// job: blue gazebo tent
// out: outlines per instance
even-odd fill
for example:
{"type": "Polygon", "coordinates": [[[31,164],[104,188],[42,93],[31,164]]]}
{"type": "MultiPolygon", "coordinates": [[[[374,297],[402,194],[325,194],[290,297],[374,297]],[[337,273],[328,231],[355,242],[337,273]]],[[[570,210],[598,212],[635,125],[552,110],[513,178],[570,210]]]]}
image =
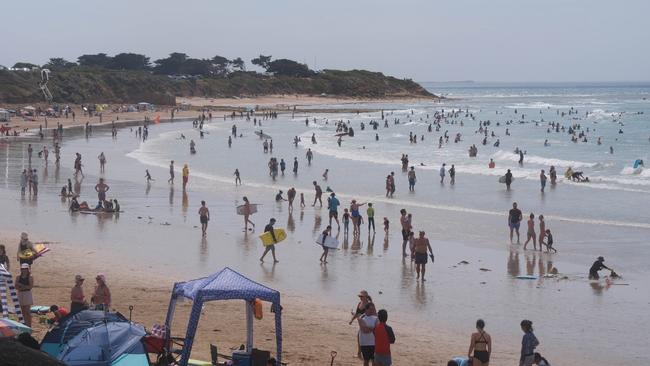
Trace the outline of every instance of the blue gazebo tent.
{"type": "Polygon", "coordinates": [[[246,353],[251,354],[253,345],[253,315],[255,299],[270,302],[272,306],[272,310],[275,314],[276,341],[277,353],[276,358],[279,365],[281,363],[282,351],[282,339],[280,293],[274,290],[249,279],[228,267],[207,277],[174,284],[166,319],[167,330],[171,328],[176,303],[179,298],[186,298],[193,301],[192,307],[180,360],[178,364],[182,366],[187,366],[199,320],[204,302],[223,300],[245,300],[247,331],[246,353]]]}

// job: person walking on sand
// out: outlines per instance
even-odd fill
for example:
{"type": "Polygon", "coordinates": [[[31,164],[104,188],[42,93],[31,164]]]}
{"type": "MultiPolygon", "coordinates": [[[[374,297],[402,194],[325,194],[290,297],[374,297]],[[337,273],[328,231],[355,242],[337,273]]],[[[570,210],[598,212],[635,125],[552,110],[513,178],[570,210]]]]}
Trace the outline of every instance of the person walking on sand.
{"type": "Polygon", "coordinates": [[[340,230],[340,225],[338,217],[338,208],[340,204],[340,202],[336,197],[336,195],[333,191],[327,201],[328,205],[329,217],[329,224],[331,227],[332,221],[333,218],[337,224],[338,230],[340,230]]]}
{"type": "Polygon", "coordinates": [[[297,175],[298,173],[298,162],[297,157],[294,157],[293,167],[293,171],[294,175],[297,175]]]}
{"type": "MultiPolygon", "coordinates": [[[[537,236],[535,232],[535,226],[534,215],[532,212],[529,216],[529,220],[527,222],[527,239],[525,243],[524,244],[524,250],[526,250],[527,245],[532,238],[534,249],[535,251],[537,248],[536,242],[537,236]]],[[[540,251],[541,249],[541,241],[540,243],[540,251]]]]}
{"type": "Polygon", "coordinates": [[[384,309],[378,310],[378,322],[374,330],[375,342],[375,349],[374,362],[375,366],[392,366],[392,361],[390,349],[390,344],[395,343],[395,335],[391,327],[386,324],[388,317],[387,311],[384,309]]]}
{"type": "Polygon", "coordinates": [[[15,280],[15,287],[17,292],[18,300],[24,320],[24,324],[30,328],[32,324],[31,312],[30,309],[33,304],[32,289],[34,286],[34,280],[30,270],[30,265],[27,263],[22,263],[20,267],[20,273],[15,280]]]}
{"type": "Polygon", "coordinates": [[[173,159],[170,163],[169,170],[170,178],[168,179],[168,183],[171,184],[175,183],[174,182],[174,163],[173,159]]]}
{"type": "Polygon", "coordinates": [[[368,230],[369,234],[372,226],[372,228],[373,234],[375,231],[375,223],[374,218],[375,212],[372,203],[368,203],[368,207],[366,211],[368,223],[368,230]]]}
{"type": "Polygon", "coordinates": [[[251,214],[252,216],[251,210],[252,212],[252,207],[250,203],[248,198],[245,196],[243,198],[244,204],[243,213],[245,226],[244,231],[247,232],[248,230],[248,223],[249,223],[254,227],[250,230],[254,230],[255,225],[249,218],[251,214]]]}
{"type": "Polygon", "coordinates": [[[545,171],[543,170],[542,169],[539,178],[540,176],[541,193],[544,193],[544,191],[546,184],[547,180],[547,176],[545,175],[545,171]]]}
{"type": "Polygon", "coordinates": [[[28,165],[31,166],[33,152],[33,148],[31,144],[28,144],[27,152],[28,154],[28,165]]]}
{"type": "Polygon", "coordinates": [[[322,206],[322,190],[320,186],[318,185],[316,181],[313,181],[313,185],[315,190],[315,196],[314,201],[312,205],[313,208],[318,200],[319,203],[321,208],[322,206]]]}
{"type": "Polygon", "coordinates": [[[20,183],[21,191],[21,195],[24,196],[28,183],[29,179],[28,178],[27,170],[25,169],[23,169],[23,171],[21,175],[20,183]]]}
{"type": "Polygon", "coordinates": [[[489,366],[489,361],[492,349],[491,335],[484,331],[485,323],[481,318],[476,323],[476,332],[471,335],[470,344],[468,352],[468,358],[472,359],[472,366],[489,366]]]}
{"type": "Polygon", "coordinates": [[[414,188],[416,181],[416,174],[414,168],[414,166],[411,166],[409,171],[407,175],[409,184],[409,190],[410,192],[414,192],[414,188]]]}
{"type": "Polygon", "coordinates": [[[32,170],[31,179],[31,183],[33,191],[33,195],[36,196],[38,195],[38,185],[39,183],[38,178],[38,174],[36,169],[34,169],[32,170]]]}
{"type": "Polygon", "coordinates": [[[236,186],[238,185],[242,185],[241,181],[240,174],[239,170],[236,168],[234,173],[236,186]]]}
{"type": "Polygon", "coordinates": [[[366,305],[364,315],[358,318],[357,320],[359,327],[358,337],[364,366],[375,365],[374,359],[375,349],[375,341],[374,330],[378,322],[378,319],[376,315],[376,310],[374,304],[371,302],[366,305]]]}
{"type": "Polygon", "coordinates": [[[444,184],[444,180],[446,172],[446,165],[444,162],[441,167],[439,172],[440,178],[440,184],[444,184]]]}
{"type": "Polygon", "coordinates": [[[308,161],[308,165],[311,165],[311,162],[313,158],[313,151],[312,153],[311,148],[308,148],[308,150],[306,154],[306,157],[308,161]]]}
{"type": "Polygon", "coordinates": [[[449,174],[450,180],[450,184],[453,185],[455,184],[455,173],[456,173],[454,164],[452,164],[452,165],[448,172],[449,174]]]}
{"type": "Polygon", "coordinates": [[[184,192],[186,189],[186,187],[188,183],[189,177],[189,169],[188,164],[184,164],[184,166],[182,170],[183,190],[184,192]]]}
{"type": "Polygon", "coordinates": [[[304,194],[302,191],[300,194],[300,205],[301,209],[304,209],[306,206],[305,201],[304,194]]]}
{"type": "Polygon", "coordinates": [[[534,362],[534,351],[536,347],[540,344],[533,332],[532,321],[528,320],[522,320],[520,324],[521,328],[524,333],[522,340],[522,344],[521,349],[519,366],[532,366],[534,362]]]}
{"type": "Polygon", "coordinates": [[[74,176],[77,177],[80,173],[83,179],[84,175],[82,169],[82,158],[81,154],[77,153],[76,154],[76,155],[74,163],[74,169],[75,171],[74,176]]]}
{"type": "Polygon", "coordinates": [[[70,313],[74,314],[80,311],[87,309],[87,304],[83,290],[83,284],[85,279],[79,273],[75,277],[75,284],[71,290],[70,297],[71,304],[70,307],[70,313]]]}
{"type": "Polygon", "coordinates": [[[296,197],[297,193],[296,189],[293,187],[292,187],[287,191],[287,195],[288,207],[290,213],[293,212],[293,203],[296,197]]]}
{"type": "Polygon", "coordinates": [[[100,165],[100,173],[104,173],[105,171],[105,167],[106,159],[104,153],[105,152],[101,152],[98,158],[100,165]]]}
{"type": "Polygon", "coordinates": [[[323,180],[327,181],[328,177],[328,175],[329,169],[325,169],[324,173],[322,174],[323,180]]]}
{"type": "Polygon", "coordinates": [[[329,250],[329,247],[325,246],[325,242],[327,237],[332,236],[331,231],[331,225],[328,225],[324,231],[322,233],[321,241],[321,245],[323,249],[323,252],[320,258],[320,262],[324,264],[328,263],[327,262],[327,258],[329,250]]]}
{"type": "Polygon", "coordinates": [[[420,230],[418,238],[414,239],[414,249],[416,269],[416,279],[421,279],[424,283],[425,279],[426,265],[428,261],[427,249],[430,254],[433,258],[433,253],[428,238],[425,237],[425,232],[420,230]]]}
{"type": "Polygon", "coordinates": [[[400,217],[400,223],[402,227],[402,239],[403,237],[402,251],[403,257],[407,257],[406,249],[408,241],[409,241],[409,234],[411,230],[411,221],[409,217],[407,216],[407,212],[405,209],[401,209],[400,212],[401,216],[400,217]]]}
{"type": "Polygon", "coordinates": [[[202,232],[202,236],[205,238],[208,225],[208,222],[210,218],[210,214],[209,210],[206,206],[206,202],[202,200],[201,202],[201,206],[199,209],[198,213],[200,217],[200,220],[202,232]]]}
{"type": "Polygon", "coordinates": [[[145,169],[145,174],[146,182],[149,183],[154,180],[151,175],[149,171],[147,170],[149,169],[145,169]]]}
{"type": "Polygon", "coordinates": [[[273,225],[274,225],[276,221],[274,218],[270,218],[269,224],[267,224],[264,229],[264,233],[269,232],[271,236],[274,243],[265,247],[263,254],[260,259],[260,262],[264,262],[264,259],[268,252],[271,251],[274,263],[278,263],[279,262],[276,258],[275,251],[275,243],[277,243],[277,240],[275,236],[273,225]]]}
{"type": "Polygon", "coordinates": [[[509,212],[508,219],[508,223],[510,231],[510,243],[513,244],[513,232],[516,232],[517,238],[517,244],[521,243],[520,242],[520,235],[519,233],[520,223],[522,220],[522,212],[517,208],[517,204],[515,201],[512,206],[513,207],[509,212]]]}
{"type": "Polygon", "coordinates": [[[97,192],[98,196],[98,200],[103,203],[105,201],[106,197],[106,192],[109,191],[110,187],[106,184],[105,183],[104,178],[99,178],[99,182],[98,183],[95,187],[95,191],[97,192]]]}
{"type": "Polygon", "coordinates": [[[99,273],[96,277],[96,285],[93,294],[91,298],[91,302],[94,306],[94,310],[98,310],[108,312],[111,304],[111,294],[109,289],[107,285],[105,275],[99,273]]]}

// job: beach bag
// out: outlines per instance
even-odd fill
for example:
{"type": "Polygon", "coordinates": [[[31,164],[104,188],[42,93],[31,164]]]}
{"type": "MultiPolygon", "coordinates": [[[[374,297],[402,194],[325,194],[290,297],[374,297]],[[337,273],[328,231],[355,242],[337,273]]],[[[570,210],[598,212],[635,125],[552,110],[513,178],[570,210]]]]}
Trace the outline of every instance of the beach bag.
{"type": "Polygon", "coordinates": [[[393,330],[391,326],[385,325],[385,327],[388,337],[390,344],[394,344],[396,342],[396,338],[393,330]]]}
{"type": "Polygon", "coordinates": [[[263,304],[261,300],[256,298],[254,301],[254,315],[255,319],[260,320],[264,319],[263,318],[263,304]]]}

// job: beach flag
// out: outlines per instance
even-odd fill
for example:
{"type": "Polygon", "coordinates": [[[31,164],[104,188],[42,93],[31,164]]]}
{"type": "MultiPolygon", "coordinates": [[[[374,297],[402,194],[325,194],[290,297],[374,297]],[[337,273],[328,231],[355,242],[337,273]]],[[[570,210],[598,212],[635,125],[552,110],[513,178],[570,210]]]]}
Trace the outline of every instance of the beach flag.
{"type": "Polygon", "coordinates": [[[24,319],[20,307],[16,290],[13,281],[11,274],[8,272],[4,266],[0,264],[0,299],[2,306],[2,318],[8,318],[7,290],[9,290],[10,296],[15,309],[15,313],[19,320],[17,321],[24,322],[24,319]]]}
{"type": "Polygon", "coordinates": [[[155,119],[154,117],[154,121],[157,125],[158,124],[160,123],[160,119],[161,119],[160,115],[156,115],[155,119]]]}

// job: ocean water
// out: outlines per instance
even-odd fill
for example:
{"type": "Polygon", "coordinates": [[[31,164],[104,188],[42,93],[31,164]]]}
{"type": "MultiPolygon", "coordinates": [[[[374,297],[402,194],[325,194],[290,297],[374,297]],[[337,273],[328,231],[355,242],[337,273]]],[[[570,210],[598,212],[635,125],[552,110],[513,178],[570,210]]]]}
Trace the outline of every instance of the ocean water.
{"type": "Polygon", "coordinates": [[[130,128],[120,129],[117,140],[99,128],[92,137],[66,136],[61,167],[35,162],[41,175],[41,194],[38,201],[19,198],[16,193],[19,171],[26,166],[25,140],[5,141],[0,146],[0,169],[3,173],[0,194],[9,211],[18,212],[3,219],[7,228],[48,231],[54,240],[83,241],[86,248],[125,260],[162,268],[185,279],[207,274],[227,264],[281,291],[341,305],[343,318],[354,304],[354,296],[363,287],[375,295],[375,302],[391,311],[391,319],[410,324],[411,329],[435,334],[437,328],[462,340],[463,348],[448,350],[451,354],[465,354],[465,341],[478,317],[484,318],[498,345],[495,360],[505,364],[516,357],[521,334],[517,323],[525,317],[533,320],[542,343],[540,350],[560,365],[581,361],[597,365],[637,363],[645,358],[649,282],[650,176],[647,170],[632,171],[634,159],[650,160],[650,85],[642,84],[526,84],[424,83],[425,88],[449,98],[439,103],[424,101],[330,105],[330,110],[347,109],[345,113],[309,113],[301,106],[294,116],[282,115],[276,120],[262,120],[261,128],[243,119],[214,119],[206,124],[203,140],[188,121],[151,126],[150,139],[144,143],[135,138],[130,128]],[[312,239],[327,225],[327,209],[312,208],[312,180],[335,191],[345,208],[352,198],[375,205],[378,233],[355,237],[338,234],[342,249],[331,253],[328,266],[319,265],[320,250],[312,239]],[[108,157],[106,178],[125,211],[119,218],[69,215],[56,193],[71,175],[74,152],[82,153],[86,178],[76,183],[83,199],[94,201],[93,187],[99,177],[96,156],[103,151],[108,157]],[[558,255],[523,250],[521,245],[509,245],[506,223],[507,211],[516,200],[524,213],[543,214],[554,235],[558,255]],[[255,234],[244,234],[234,208],[244,195],[262,206],[253,219],[260,226],[273,216],[289,231],[289,239],[278,246],[279,265],[258,264],[262,249],[255,234]],[[415,230],[425,230],[434,248],[437,263],[428,267],[426,284],[417,283],[412,263],[402,260],[398,210],[403,208],[414,214],[415,230]],[[589,266],[599,254],[624,277],[615,285],[590,282],[586,277],[589,266]],[[305,196],[307,207],[288,212],[286,205],[273,202],[276,192],[294,187],[305,196]],[[200,239],[196,214],[201,199],[206,200],[213,216],[207,239],[200,239]],[[546,132],[550,121],[566,127],[579,123],[589,142],[572,143],[567,132],[546,132]],[[555,164],[560,178],[558,185],[539,192],[538,172],[555,164]],[[419,177],[414,193],[409,193],[406,176],[400,166],[400,155],[407,154],[419,177]],[[436,111],[463,110],[457,117],[442,120],[440,131],[426,131],[436,111]],[[443,162],[456,167],[456,185],[439,184],[438,170],[443,162]],[[335,121],[349,122],[356,132],[353,138],[345,137],[339,148],[335,134],[335,121]],[[287,161],[287,171],[274,179],[268,174],[267,162],[271,156],[287,161]],[[566,182],[562,172],[570,166],[585,173],[591,183],[566,182]],[[394,198],[385,198],[384,179],[393,170],[398,188],[394,198]],[[261,129],[273,138],[274,153],[263,154],[261,139],[253,133],[261,129]],[[189,191],[180,191],[180,169],[186,162],[191,167],[189,191]],[[498,136],[481,145],[482,135],[475,133],[481,120],[498,136]],[[511,168],[516,179],[510,192],[496,180],[511,168]],[[169,160],[176,161],[177,187],[167,185],[169,160]],[[229,149],[226,141],[234,123],[241,134],[229,149]],[[555,266],[565,277],[543,279],[543,275],[555,266]],[[383,217],[390,219],[391,231],[386,236],[380,227],[383,217]],[[526,151],[523,167],[517,163],[516,146],[526,151]],[[233,172],[239,168],[244,185],[235,188],[233,172]],[[437,140],[447,130],[451,140],[439,149],[437,140]],[[520,274],[540,276],[540,280],[526,281],[515,279],[520,274]],[[144,169],[148,169],[156,181],[147,185],[144,181],[144,169]],[[470,159],[466,150],[475,143],[479,156],[470,159]],[[189,154],[189,139],[196,141],[198,154],[189,154]],[[307,149],[314,151],[314,161],[308,166],[305,156],[307,149]],[[300,162],[297,176],[291,172],[294,156],[300,162]],[[416,144],[409,143],[409,133],[419,136],[416,144]],[[386,129],[381,120],[381,109],[389,123],[386,129]],[[487,168],[490,157],[496,162],[496,169],[487,168]],[[296,148],[291,141],[298,135],[302,141],[296,148]],[[460,133],[462,142],[453,143],[455,134],[460,133]],[[375,131],[369,121],[381,122],[375,131]],[[320,175],[329,168],[327,182],[320,175]],[[578,113],[561,116],[572,108],[578,113]],[[318,143],[309,142],[313,133],[318,143]],[[497,137],[502,145],[492,146],[497,137]]]}

